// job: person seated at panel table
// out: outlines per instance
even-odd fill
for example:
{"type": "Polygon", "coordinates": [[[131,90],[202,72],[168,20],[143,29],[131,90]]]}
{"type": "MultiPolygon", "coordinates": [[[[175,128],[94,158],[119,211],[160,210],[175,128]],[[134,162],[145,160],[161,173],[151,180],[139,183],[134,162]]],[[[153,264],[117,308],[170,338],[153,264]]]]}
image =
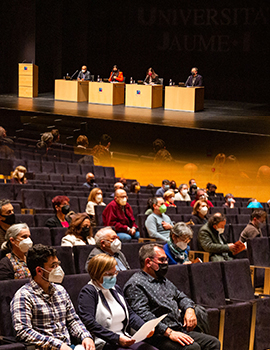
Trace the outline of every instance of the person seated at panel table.
{"type": "Polygon", "coordinates": [[[87,70],[87,66],[85,65],[83,65],[80,72],[79,73],[77,77],[77,80],[82,81],[91,81],[91,76],[90,71],[87,70]]]}
{"type": "Polygon", "coordinates": [[[202,76],[198,74],[198,68],[194,67],[191,70],[191,74],[188,78],[185,84],[186,87],[201,86],[203,86],[203,78],[202,76]]]}
{"type": "Polygon", "coordinates": [[[111,73],[110,74],[109,81],[112,82],[122,82],[124,81],[123,72],[121,72],[119,68],[118,69],[117,65],[114,65],[111,73]]]}
{"type": "Polygon", "coordinates": [[[145,85],[150,84],[158,84],[160,83],[159,78],[159,76],[155,73],[154,69],[150,67],[147,71],[145,81],[144,79],[144,83],[145,85]]]}

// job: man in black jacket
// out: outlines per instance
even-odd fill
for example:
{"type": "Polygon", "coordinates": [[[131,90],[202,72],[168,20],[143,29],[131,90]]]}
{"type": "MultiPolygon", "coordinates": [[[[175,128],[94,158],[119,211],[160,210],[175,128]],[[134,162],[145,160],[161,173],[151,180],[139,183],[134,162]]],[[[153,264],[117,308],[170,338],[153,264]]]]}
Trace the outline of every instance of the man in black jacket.
{"type": "Polygon", "coordinates": [[[83,65],[85,66],[82,66],[81,70],[78,75],[77,80],[84,81],[91,81],[91,76],[90,71],[87,70],[87,66],[83,65]]]}

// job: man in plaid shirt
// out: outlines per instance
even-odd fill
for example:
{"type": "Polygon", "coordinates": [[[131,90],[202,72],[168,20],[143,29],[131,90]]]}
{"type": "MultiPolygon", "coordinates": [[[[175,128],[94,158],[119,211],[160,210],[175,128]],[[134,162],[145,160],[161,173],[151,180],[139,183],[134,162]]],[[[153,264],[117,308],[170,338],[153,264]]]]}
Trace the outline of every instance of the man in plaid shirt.
{"type": "Polygon", "coordinates": [[[71,345],[70,334],[81,341],[83,347],[87,350],[94,350],[95,346],[91,336],[78,316],[75,311],[69,296],[65,289],[60,285],[51,282],[61,283],[64,275],[57,257],[55,249],[38,244],[28,251],[27,260],[27,265],[31,273],[32,277],[31,281],[19,289],[16,293],[11,303],[11,310],[13,325],[19,340],[23,342],[35,344],[37,348],[48,349],[70,350],[74,347],[71,345]]]}

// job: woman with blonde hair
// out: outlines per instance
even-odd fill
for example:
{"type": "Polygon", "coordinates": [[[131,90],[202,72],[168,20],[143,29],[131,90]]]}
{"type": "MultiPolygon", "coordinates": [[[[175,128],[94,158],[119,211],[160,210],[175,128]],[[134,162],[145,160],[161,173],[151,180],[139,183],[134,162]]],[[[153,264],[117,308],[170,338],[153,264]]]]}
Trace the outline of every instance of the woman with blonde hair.
{"type": "Polygon", "coordinates": [[[72,220],[70,225],[67,231],[66,230],[66,235],[62,238],[61,242],[61,246],[69,246],[71,247],[79,245],[87,245],[85,244],[94,245],[95,241],[93,237],[90,219],[88,215],[85,213],[78,213],[72,217],[72,220]]]}
{"type": "Polygon", "coordinates": [[[27,180],[25,176],[27,170],[24,166],[20,165],[16,167],[12,175],[11,183],[20,184],[27,184],[28,181],[27,180]]]}
{"type": "MultiPolygon", "coordinates": [[[[89,283],[83,287],[79,295],[78,302],[79,314],[86,327],[94,337],[96,350],[105,349],[131,349],[135,350],[139,348],[143,350],[149,349],[150,350],[157,349],[152,346],[141,342],[136,343],[127,332],[128,326],[137,330],[145,323],[130,307],[126,301],[122,290],[116,283],[116,278],[118,273],[116,269],[116,261],[114,257],[106,254],[98,254],[89,261],[88,268],[88,272],[91,278],[89,283]]],[[[152,330],[148,336],[154,335],[152,330]]]]}
{"type": "Polygon", "coordinates": [[[103,194],[101,189],[97,187],[92,189],[88,197],[88,202],[85,209],[86,213],[90,216],[92,224],[94,225],[96,224],[95,219],[95,211],[94,207],[97,205],[99,205],[106,206],[106,205],[103,201],[103,194]]]}
{"type": "Polygon", "coordinates": [[[171,190],[167,190],[164,194],[163,196],[164,200],[164,203],[166,207],[176,207],[176,205],[174,203],[175,198],[175,194],[174,190],[170,189],[171,190]]]}
{"type": "Polygon", "coordinates": [[[208,210],[209,208],[207,200],[203,199],[199,200],[197,200],[193,207],[193,211],[192,213],[191,220],[195,223],[193,224],[198,224],[202,225],[206,223],[207,223],[208,219],[207,218],[208,210]]]}

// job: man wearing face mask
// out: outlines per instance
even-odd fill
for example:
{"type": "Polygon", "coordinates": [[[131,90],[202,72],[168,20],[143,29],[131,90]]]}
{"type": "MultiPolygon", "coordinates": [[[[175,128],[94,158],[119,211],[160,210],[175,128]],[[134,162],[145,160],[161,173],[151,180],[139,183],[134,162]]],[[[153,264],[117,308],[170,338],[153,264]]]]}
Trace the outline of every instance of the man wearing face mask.
{"type": "Polygon", "coordinates": [[[164,203],[164,199],[159,197],[156,197],[152,199],[151,208],[153,212],[147,218],[145,222],[145,226],[150,237],[154,238],[168,242],[169,240],[170,235],[170,231],[173,226],[173,223],[168,215],[165,214],[167,208],[164,203]]]}
{"type": "Polygon", "coordinates": [[[117,263],[116,268],[119,271],[129,270],[130,268],[125,256],[121,251],[121,242],[118,237],[115,231],[113,231],[111,227],[106,227],[99,230],[95,235],[96,248],[91,251],[87,259],[85,266],[85,270],[88,271],[88,266],[90,259],[99,254],[104,253],[110,255],[114,257],[117,263]]]}
{"type": "Polygon", "coordinates": [[[191,69],[191,74],[188,78],[185,84],[186,86],[186,87],[203,86],[203,80],[202,76],[198,74],[198,68],[195,67],[191,69]]]}
{"type": "Polygon", "coordinates": [[[38,244],[29,249],[27,256],[27,264],[32,276],[31,280],[17,291],[11,303],[11,310],[13,325],[18,339],[23,342],[35,344],[36,348],[49,349],[71,350],[71,343],[70,334],[74,337],[80,339],[85,350],[94,350],[95,347],[91,336],[76,313],[69,296],[65,289],[60,285],[55,283],[61,283],[64,277],[64,273],[57,258],[55,249],[38,244]]]}
{"type": "Polygon", "coordinates": [[[226,218],[224,214],[219,213],[215,213],[215,214],[211,216],[206,224],[202,226],[199,232],[198,237],[198,244],[199,250],[205,251],[210,253],[210,261],[221,261],[232,260],[232,256],[231,253],[234,253],[237,249],[234,243],[227,243],[225,238],[223,235],[225,228],[226,222],[226,218]]]}
{"type": "Polygon", "coordinates": [[[93,173],[87,173],[86,176],[86,181],[83,185],[83,187],[85,187],[91,191],[94,188],[98,187],[98,185],[95,181],[95,177],[93,173]]]}
{"type": "Polygon", "coordinates": [[[21,223],[10,226],[6,233],[6,242],[3,242],[2,249],[9,251],[4,258],[0,259],[0,280],[16,279],[29,278],[31,275],[29,270],[26,264],[26,254],[33,244],[30,235],[29,227],[25,223],[21,223]]]}
{"type": "Polygon", "coordinates": [[[240,241],[244,243],[249,239],[252,239],[256,237],[263,237],[261,229],[265,224],[267,215],[265,211],[260,209],[254,209],[254,210],[251,215],[251,219],[250,221],[243,231],[241,232],[240,237],[240,241]]]}
{"type": "Polygon", "coordinates": [[[165,192],[170,189],[170,181],[166,179],[165,178],[162,182],[162,187],[159,188],[156,192],[156,197],[163,197],[165,192]]]}
{"type": "Polygon", "coordinates": [[[69,213],[70,209],[69,202],[69,198],[66,196],[57,196],[52,199],[52,204],[55,212],[55,216],[51,218],[50,218],[46,221],[45,226],[50,228],[53,227],[64,227],[68,228],[71,220],[72,219],[67,216],[65,216],[69,213]]]}
{"type": "Polygon", "coordinates": [[[197,189],[196,193],[196,197],[195,198],[190,204],[191,207],[193,207],[198,200],[206,200],[208,205],[208,207],[214,207],[214,206],[211,201],[208,200],[208,196],[205,190],[203,189],[197,189]]]}
{"type": "Polygon", "coordinates": [[[201,333],[197,329],[197,318],[195,312],[195,303],[182,292],[177,289],[176,286],[165,277],[168,269],[168,260],[162,245],[156,244],[148,244],[141,247],[139,255],[141,271],[134,274],[124,286],[124,293],[127,300],[131,307],[145,322],[167,313],[167,315],[156,327],[155,335],[146,341],[159,349],[178,350],[186,349],[193,350],[197,349],[208,350],[216,350],[220,349],[220,343],[215,337],[201,333]]]}
{"type": "Polygon", "coordinates": [[[175,196],[175,200],[186,201],[191,201],[191,199],[188,193],[188,188],[187,184],[181,184],[179,187],[178,191],[179,191],[175,196]]]}
{"type": "Polygon", "coordinates": [[[0,247],[5,242],[5,238],[6,232],[9,227],[15,223],[15,218],[14,209],[12,205],[8,199],[4,199],[0,200],[0,247]]]}
{"type": "Polygon", "coordinates": [[[134,218],[133,211],[131,207],[127,201],[128,198],[125,190],[121,189],[115,190],[115,196],[114,200],[109,203],[104,210],[102,215],[103,221],[104,226],[114,226],[116,232],[120,240],[123,242],[131,241],[131,239],[138,239],[140,236],[137,225],[134,218]]]}
{"type": "Polygon", "coordinates": [[[90,71],[87,70],[87,66],[85,65],[83,65],[80,72],[79,73],[77,77],[77,80],[82,81],[91,81],[91,75],[90,71]]]}

